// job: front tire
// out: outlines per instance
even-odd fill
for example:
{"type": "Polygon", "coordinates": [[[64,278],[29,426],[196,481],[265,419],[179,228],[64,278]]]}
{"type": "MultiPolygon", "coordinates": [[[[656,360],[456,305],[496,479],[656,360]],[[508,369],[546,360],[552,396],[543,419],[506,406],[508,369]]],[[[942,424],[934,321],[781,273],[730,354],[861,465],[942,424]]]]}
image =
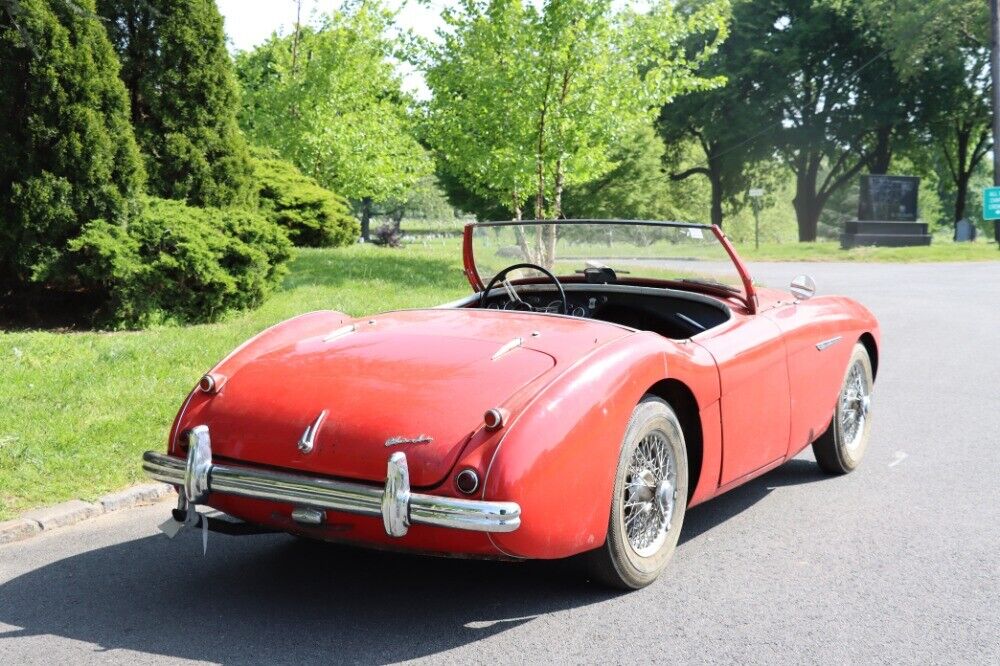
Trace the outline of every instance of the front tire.
{"type": "Polygon", "coordinates": [[[831,423],[827,431],[811,445],[817,462],[821,469],[830,474],[845,474],[854,470],[860,463],[867,448],[871,424],[870,411],[870,400],[873,383],[872,361],[864,344],[856,343],[850,358],[842,387],[831,423]]]}
{"type": "Polygon", "coordinates": [[[602,583],[621,589],[639,589],[653,582],[665,568],[675,549],[685,514],[688,492],[688,465],[684,436],[678,419],[672,408],[663,400],[654,396],[646,396],[635,409],[626,429],[615,477],[606,542],[602,547],[588,554],[591,574],[602,583]]]}

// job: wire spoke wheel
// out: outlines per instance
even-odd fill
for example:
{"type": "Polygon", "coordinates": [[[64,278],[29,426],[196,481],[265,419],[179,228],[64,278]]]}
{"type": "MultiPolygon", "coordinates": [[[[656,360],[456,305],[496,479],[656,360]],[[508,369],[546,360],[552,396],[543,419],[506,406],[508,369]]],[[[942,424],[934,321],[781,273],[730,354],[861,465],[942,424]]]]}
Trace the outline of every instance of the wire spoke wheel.
{"type": "Polygon", "coordinates": [[[855,346],[849,360],[831,424],[823,434],[813,442],[812,446],[818,464],[825,471],[832,474],[845,474],[856,468],[864,456],[871,428],[871,398],[874,381],[872,360],[865,346],[859,342],[855,346]]]}
{"type": "Polygon", "coordinates": [[[654,581],[667,565],[676,547],[684,517],[688,495],[688,462],[684,433],[677,415],[669,404],[657,397],[646,395],[635,408],[626,428],[616,466],[614,488],[611,496],[607,537],[602,547],[588,553],[591,573],[605,584],[622,589],[638,589],[654,581]]]}
{"type": "Polygon", "coordinates": [[[646,557],[656,552],[663,544],[670,526],[676,498],[676,484],[677,466],[664,432],[656,430],[648,433],[638,444],[631,455],[621,498],[624,520],[629,544],[638,556],[646,557]]]}
{"type": "Polygon", "coordinates": [[[840,409],[841,417],[840,426],[842,430],[844,446],[851,451],[858,449],[870,407],[870,399],[871,387],[868,381],[861,361],[855,361],[852,365],[843,391],[840,397],[840,409]]]}

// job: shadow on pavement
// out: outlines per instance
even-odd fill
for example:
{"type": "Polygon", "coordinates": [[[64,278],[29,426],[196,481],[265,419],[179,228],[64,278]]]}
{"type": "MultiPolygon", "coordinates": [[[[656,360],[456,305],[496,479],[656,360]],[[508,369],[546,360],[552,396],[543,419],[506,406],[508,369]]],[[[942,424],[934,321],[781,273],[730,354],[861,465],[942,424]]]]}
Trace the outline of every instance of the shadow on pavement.
{"type": "MultiPolygon", "coordinates": [[[[211,535],[207,557],[202,557],[200,535],[186,530],[172,542],[158,535],[90,551],[52,563],[0,585],[0,622],[22,628],[0,634],[0,649],[5,639],[27,635],[54,635],[96,644],[107,650],[121,649],[222,663],[335,661],[390,662],[435,654],[498,634],[545,614],[610,600],[619,594],[586,582],[575,565],[565,562],[508,563],[420,557],[301,542],[285,535],[235,538],[211,535]]],[[[769,493],[768,487],[806,483],[823,478],[811,461],[794,461],[688,513],[681,544],[750,508],[769,493]]]]}
{"type": "Polygon", "coordinates": [[[694,507],[686,513],[684,525],[679,541],[682,545],[751,507],[768,496],[773,489],[785,486],[798,485],[826,480],[831,478],[821,471],[813,460],[793,459],[770,472],[705,503],[694,507]]]}

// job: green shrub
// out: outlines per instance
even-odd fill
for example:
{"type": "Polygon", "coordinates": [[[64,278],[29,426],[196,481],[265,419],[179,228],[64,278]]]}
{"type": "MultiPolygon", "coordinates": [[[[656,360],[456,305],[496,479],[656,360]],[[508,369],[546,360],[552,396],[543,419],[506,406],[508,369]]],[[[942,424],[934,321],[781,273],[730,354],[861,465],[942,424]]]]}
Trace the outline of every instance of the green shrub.
{"type": "Polygon", "coordinates": [[[261,210],[275,223],[287,229],[290,238],[295,245],[313,247],[343,246],[355,242],[359,236],[360,228],[357,221],[350,213],[347,202],[337,194],[320,186],[315,180],[301,173],[292,163],[279,159],[274,152],[255,148],[255,174],[261,188],[259,193],[261,210]]]}
{"type": "Polygon", "coordinates": [[[128,326],[143,325],[159,319],[171,319],[184,323],[214,321],[228,311],[259,305],[284,275],[286,261],[290,258],[291,246],[284,231],[258,213],[240,209],[194,208],[175,200],[150,199],[141,217],[126,229],[98,219],[88,224],[81,235],[69,244],[78,257],[81,282],[105,295],[107,309],[100,314],[105,321],[128,326]]]}
{"type": "Polygon", "coordinates": [[[80,233],[85,223],[100,218],[122,225],[135,214],[145,178],[132,129],[126,89],[118,77],[119,64],[100,21],[93,17],[93,0],[79,0],[73,3],[38,0],[26,0],[0,4],[0,296],[8,287],[20,291],[48,286],[74,290],[75,268],[66,255],[66,243],[80,233]]]}
{"type": "Polygon", "coordinates": [[[231,57],[227,51],[222,18],[214,0],[98,0],[96,7],[121,62],[121,75],[130,96],[133,123],[149,176],[148,192],[154,196],[183,200],[194,206],[254,206],[254,185],[248,145],[238,126],[237,115],[241,103],[231,57]]]}

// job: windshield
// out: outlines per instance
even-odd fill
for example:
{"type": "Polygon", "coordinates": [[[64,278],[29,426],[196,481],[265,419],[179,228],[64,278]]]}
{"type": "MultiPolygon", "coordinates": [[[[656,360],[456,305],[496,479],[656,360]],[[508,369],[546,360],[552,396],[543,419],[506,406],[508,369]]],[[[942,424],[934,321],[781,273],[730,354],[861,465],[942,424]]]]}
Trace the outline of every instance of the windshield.
{"type": "MultiPolygon", "coordinates": [[[[740,272],[714,229],[710,226],[665,222],[576,221],[533,222],[518,223],[500,222],[471,224],[471,257],[474,268],[484,286],[499,271],[514,264],[525,262],[543,266],[561,278],[577,277],[582,280],[622,282],[652,280],[688,283],[730,292],[742,298],[746,296],[740,272]]],[[[514,280],[539,276],[529,269],[510,272],[509,279],[514,280]]]]}

